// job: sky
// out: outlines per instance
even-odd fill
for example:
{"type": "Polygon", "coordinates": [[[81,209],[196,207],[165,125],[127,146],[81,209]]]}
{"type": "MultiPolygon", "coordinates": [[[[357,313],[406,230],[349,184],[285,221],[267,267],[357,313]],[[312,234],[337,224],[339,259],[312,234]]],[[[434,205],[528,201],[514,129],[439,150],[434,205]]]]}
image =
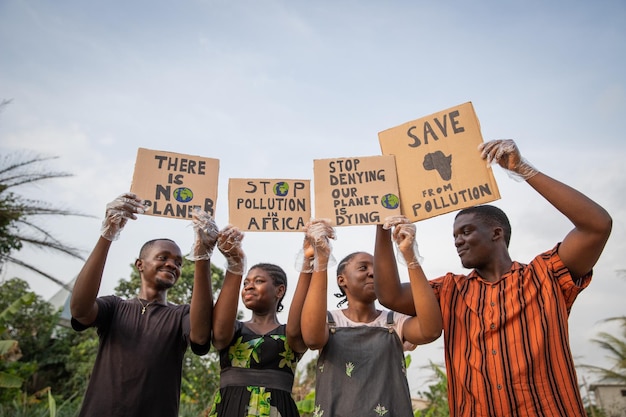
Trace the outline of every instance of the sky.
{"type": "MultiPolygon", "coordinates": [[[[381,155],[378,132],[471,100],[485,140],[514,138],[524,157],[544,173],[573,186],[606,208],[613,217],[613,232],[596,267],[592,283],[576,300],[569,322],[572,350],[577,364],[610,365],[604,352],[590,341],[600,332],[618,330],[603,319],[625,315],[626,273],[625,176],[622,169],[626,155],[622,125],[626,111],[626,3],[620,0],[596,2],[494,1],[465,2],[405,1],[221,1],[205,0],[110,2],[0,0],[0,100],[12,100],[0,112],[0,155],[15,154],[55,156],[46,166],[51,170],[69,172],[74,176],[14,189],[22,195],[90,215],[39,222],[63,242],[81,249],[86,257],[98,238],[106,204],[130,188],[138,147],[216,158],[220,163],[216,219],[221,228],[228,223],[228,178],[312,178],[314,159],[381,155]]],[[[573,225],[523,182],[514,181],[497,167],[493,168],[502,198],[494,203],[509,215],[513,229],[510,251],[513,258],[524,263],[561,241],[573,225]]],[[[99,294],[111,294],[120,279],[127,278],[142,242],[157,237],[174,238],[185,252],[191,248],[194,233],[186,221],[144,215],[128,224],[111,249],[99,294]]],[[[464,272],[452,243],[453,212],[417,223],[417,238],[426,274],[433,279],[449,271],[464,272]]],[[[295,259],[302,242],[302,233],[248,233],[243,241],[249,267],[258,262],[278,263],[290,276],[286,305],[296,283],[295,259]]],[[[26,247],[17,255],[67,283],[81,270],[81,261],[26,247]]],[[[443,338],[413,351],[408,380],[412,394],[427,389],[428,362],[443,363],[443,338]]],[[[338,227],[332,251],[337,259],[357,250],[373,252],[375,225],[338,227]]],[[[50,298],[60,286],[22,269],[8,265],[0,274],[0,279],[24,278],[40,296],[50,298]]],[[[335,269],[330,268],[329,308],[335,308],[335,269]]],[[[226,261],[217,253],[212,261],[221,268],[226,261]]]]}

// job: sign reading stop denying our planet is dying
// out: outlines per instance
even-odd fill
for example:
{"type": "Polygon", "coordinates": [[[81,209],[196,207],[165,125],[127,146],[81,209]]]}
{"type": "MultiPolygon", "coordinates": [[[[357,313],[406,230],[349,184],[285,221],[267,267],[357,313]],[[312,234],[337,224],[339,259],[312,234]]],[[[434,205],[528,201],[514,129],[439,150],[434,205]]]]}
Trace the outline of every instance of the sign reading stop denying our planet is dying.
{"type": "Polygon", "coordinates": [[[315,208],[315,217],[320,218],[328,218],[334,226],[343,226],[378,224],[383,223],[386,217],[399,215],[400,211],[395,162],[393,156],[376,156],[326,159],[314,160],[315,208]]]}
{"type": "Polygon", "coordinates": [[[379,140],[383,155],[395,155],[402,213],[413,221],[422,220],[453,211],[499,199],[500,195],[492,170],[480,156],[478,145],[483,142],[479,123],[474,111],[472,104],[470,102],[406,123],[379,133],[379,140]]]}
{"type": "Polygon", "coordinates": [[[181,219],[190,219],[194,208],[199,208],[214,216],[218,184],[219,160],[205,157],[139,148],[137,156],[133,178],[130,191],[145,201],[147,208],[146,214],[150,215],[181,219]]]}

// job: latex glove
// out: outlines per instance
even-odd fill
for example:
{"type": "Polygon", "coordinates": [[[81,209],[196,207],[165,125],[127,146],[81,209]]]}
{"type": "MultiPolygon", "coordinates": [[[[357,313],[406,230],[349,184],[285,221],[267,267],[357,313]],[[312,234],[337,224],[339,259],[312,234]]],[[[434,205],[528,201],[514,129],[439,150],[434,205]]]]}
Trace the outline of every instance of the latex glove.
{"type": "Polygon", "coordinates": [[[328,219],[311,219],[304,227],[305,235],[302,248],[298,254],[296,260],[296,269],[303,272],[323,271],[337,263],[331,253],[332,247],[330,243],[330,239],[336,239],[336,234],[334,229],[328,219]]]}
{"type": "Polygon", "coordinates": [[[509,176],[515,180],[520,181],[528,180],[537,174],[538,170],[531,165],[526,159],[522,157],[520,152],[517,146],[513,140],[508,139],[504,140],[495,140],[479,144],[478,150],[481,152],[481,157],[487,160],[487,164],[497,163],[506,171],[509,176]]]}
{"type": "Polygon", "coordinates": [[[243,275],[246,267],[245,256],[242,247],[242,241],[245,235],[236,227],[228,224],[218,235],[217,246],[221,253],[225,256],[227,263],[226,270],[237,275],[243,275]]]}
{"type": "Polygon", "coordinates": [[[392,237],[398,253],[397,258],[398,262],[408,267],[409,269],[416,268],[423,263],[423,259],[420,255],[416,238],[416,227],[409,219],[404,216],[392,216],[386,218],[383,225],[384,229],[388,230],[393,228],[392,237]]]}
{"type": "Polygon", "coordinates": [[[118,239],[121,232],[129,219],[136,220],[136,213],[142,214],[146,211],[142,200],[137,197],[134,193],[123,193],[114,200],[107,204],[106,208],[105,217],[102,223],[101,230],[101,236],[109,241],[113,241],[118,239]]]}
{"type": "Polygon", "coordinates": [[[195,234],[195,239],[190,253],[186,258],[193,261],[202,260],[210,260],[217,241],[219,230],[212,216],[206,212],[197,208],[192,211],[192,223],[195,234]]]}

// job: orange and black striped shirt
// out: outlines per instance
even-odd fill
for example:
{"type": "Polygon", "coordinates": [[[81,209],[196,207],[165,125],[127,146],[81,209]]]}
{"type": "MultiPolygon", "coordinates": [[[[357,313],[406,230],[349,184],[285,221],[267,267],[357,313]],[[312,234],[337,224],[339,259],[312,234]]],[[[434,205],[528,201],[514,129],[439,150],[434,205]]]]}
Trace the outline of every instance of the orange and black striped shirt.
{"type": "Polygon", "coordinates": [[[448,375],[448,393],[451,415],[455,417],[574,416],[585,416],[569,343],[568,318],[571,307],[578,294],[590,284],[592,272],[575,283],[557,252],[558,245],[553,249],[539,255],[528,265],[514,262],[509,272],[493,283],[485,281],[473,270],[468,276],[449,273],[430,282],[439,300],[443,316],[446,367],[448,375]]]}

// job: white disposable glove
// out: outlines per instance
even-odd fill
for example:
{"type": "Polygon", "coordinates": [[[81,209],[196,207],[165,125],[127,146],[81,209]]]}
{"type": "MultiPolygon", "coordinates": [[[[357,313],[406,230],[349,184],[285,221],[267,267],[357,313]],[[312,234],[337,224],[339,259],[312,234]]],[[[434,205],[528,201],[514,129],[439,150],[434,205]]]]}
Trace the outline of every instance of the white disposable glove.
{"type": "Polygon", "coordinates": [[[303,247],[299,252],[296,259],[296,269],[302,272],[310,273],[314,271],[326,271],[328,267],[333,266],[336,262],[332,254],[332,246],[329,239],[336,239],[336,234],[328,219],[311,219],[304,227],[305,236],[303,242],[303,247]]]}
{"type": "Polygon", "coordinates": [[[136,213],[142,214],[146,211],[142,200],[132,193],[123,193],[114,200],[107,204],[106,208],[105,217],[102,223],[101,230],[101,236],[109,241],[113,241],[118,239],[121,232],[129,219],[136,220],[136,213]]]}
{"type": "Polygon", "coordinates": [[[481,157],[487,160],[487,164],[498,163],[507,173],[511,178],[517,181],[525,181],[534,176],[539,172],[526,159],[522,157],[520,152],[517,146],[513,140],[508,139],[504,140],[493,140],[479,145],[478,149],[481,153],[481,157]]]}
{"type": "Polygon", "coordinates": [[[404,216],[392,216],[386,218],[382,228],[388,230],[393,228],[392,237],[398,253],[397,258],[398,262],[408,267],[409,269],[418,267],[423,263],[423,259],[420,255],[416,238],[416,226],[412,223],[404,216]]]}
{"type": "Polygon", "coordinates": [[[242,246],[242,242],[244,235],[236,226],[229,225],[219,232],[217,244],[219,250],[225,257],[227,261],[226,270],[236,275],[243,275],[246,267],[245,253],[243,251],[242,246]]]}
{"type": "Polygon", "coordinates": [[[217,242],[219,230],[212,216],[206,212],[197,208],[192,211],[192,223],[195,234],[195,239],[190,254],[186,257],[192,261],[201,260],[210,260],[214,249],[217,242]]]}

